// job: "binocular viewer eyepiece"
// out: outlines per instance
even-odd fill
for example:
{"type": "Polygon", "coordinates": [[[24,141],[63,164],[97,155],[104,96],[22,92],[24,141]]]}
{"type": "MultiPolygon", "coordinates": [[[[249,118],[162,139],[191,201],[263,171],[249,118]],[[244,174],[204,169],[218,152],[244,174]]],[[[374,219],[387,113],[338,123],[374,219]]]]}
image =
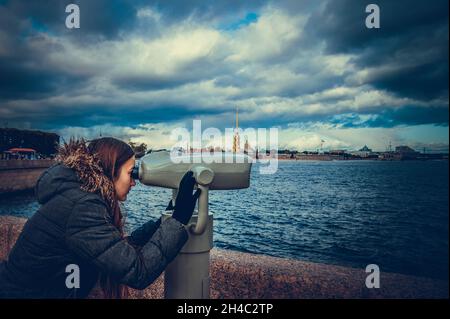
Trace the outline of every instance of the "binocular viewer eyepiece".
{"type": "Polygon", "coordinates": [[[139,167],[137,164],[133,169],[131,175],[131,176],[134,180],[138,180],[139,178],[139,167]]]}

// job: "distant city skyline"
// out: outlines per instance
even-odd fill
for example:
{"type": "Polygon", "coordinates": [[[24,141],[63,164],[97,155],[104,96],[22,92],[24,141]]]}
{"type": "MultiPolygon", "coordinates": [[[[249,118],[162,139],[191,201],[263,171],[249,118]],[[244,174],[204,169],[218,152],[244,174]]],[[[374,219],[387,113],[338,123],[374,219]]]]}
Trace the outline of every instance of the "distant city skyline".
{"type": "Polygon", "coordinates": [[[151,148],[169,148],[175,143],[169,138],[173,129],[181,127],[191,130],[193,120],[202,120],[203,128],[214,127],[222,131],[235,126],[235,110],[239,107],[239,126],[243,128],[279,128],[279,149],[303,150],[332,149],[359,150],[365,145],[376,151],[385,151],[389,146],[407,145],[419,151],[448,152],[449,139],[448,52],[448,0],[422,1],[375,1],[381,10],[380,29],[366,29],[365,24],[367,1],[353,0],[259,1],[134,1],[78,0],[81,17],[80,29],[67,29],[65,25],[65,6],[72,2],[63,0],[38,1],[0,0],[0,126],[56,132],[66,140],[72,136],[90,138],[107,135],[146,144],[151,148]]]}

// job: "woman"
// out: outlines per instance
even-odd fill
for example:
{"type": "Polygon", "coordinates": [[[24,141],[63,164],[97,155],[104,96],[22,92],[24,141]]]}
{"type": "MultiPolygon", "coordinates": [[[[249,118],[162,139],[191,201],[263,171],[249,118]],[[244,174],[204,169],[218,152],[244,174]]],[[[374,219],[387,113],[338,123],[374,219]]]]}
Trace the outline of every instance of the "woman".
{"type": "Polygon", "coordinates": [[[98,280],[106,298],[115,298],[126,297],[126,286],[138,289],[143,289],[152,283],[175,257],[188,239],[185,226],[192,215],[199,192],[192,194],[195,181],[190,171],[182,179],[173,215],[165,221],[149,221],[135,231],[129,236],[125,236],[119,202],[126,200],[128,192],[136,184],[131,174],[135,164],[134,152],[128,144],[113,138],[100,138],[87,143],[83,141],[71,141],[60,149],[56,164],[43,173],[36,184],[36,195],[41,207],[27,222],[14,247],[9,254],[7,262],[0,264],[0,298],[85,298],[98,280]],[[75,274],[74,269],[79,269],[79,284],[70,283],[69,276],[75,274]]]}

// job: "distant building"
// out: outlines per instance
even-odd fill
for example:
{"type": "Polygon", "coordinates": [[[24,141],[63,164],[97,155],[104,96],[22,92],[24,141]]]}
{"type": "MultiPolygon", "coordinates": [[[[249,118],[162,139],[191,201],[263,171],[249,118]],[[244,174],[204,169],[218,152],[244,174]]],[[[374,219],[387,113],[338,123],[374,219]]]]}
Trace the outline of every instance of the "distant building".
{"type": "Polygon", "coordinates": [[[346,150],[330,150],[329,153],[331,155],[342,155],[346,154],[346,150]]]}
{"type": "Polygon", "coordinates": [[[396,159],[395,156],[394,152],[390,151],[385,151],[387,152],[383,152],[379,153],[378,158],[381,160],[394,160],[396,159]]]}
{"type": "Polygon", "coordinates": [[[363,145],[365,146],[358,151],[363,152],[372,152],[372,149],[368,148],[367,145],[363,145]]]}
{"type": "Polygon", "coordinates": [[[395,152],[400,153],[407,154],[414,153],[418,153],[418,152],[408,146],[396,146],[395,148],[395,152]]]}
{"type": "Polygon", "coordinates": [[[5,160],[14,159],[26,159],[31,160],[38,159],[38,157],[36,154],[36,150],[29,148],[12,148],[8,150],[3,152],[1,156],[1,159],[7,159],[5,160]]]}
{"type": "Polygon", "coordinates": [[[396,158],[402,160],[406,160],[417,159],[419,156],[421,154],[408,146],[403,145],[401,146],[397,146],[395,147],[395,151],[394,153],[396,158]]]}
{"type": "Polygon", "coordinates": [[[365,146],[363,147],[357,151],[351,152],[351,155],[363,158],[375,157],[379,156],[373,152],[367,145],[363,145],[365,146]]]}
{"type": "Polygon", "coordinates": [[[12,128],[0,128],[0,153],[4,153],[13,148],[33,149],[37,155],[44,157],[50,157],[56,154],[60,139],[59,135],[52,133],[28,130],[23,130],[12,128]]]}

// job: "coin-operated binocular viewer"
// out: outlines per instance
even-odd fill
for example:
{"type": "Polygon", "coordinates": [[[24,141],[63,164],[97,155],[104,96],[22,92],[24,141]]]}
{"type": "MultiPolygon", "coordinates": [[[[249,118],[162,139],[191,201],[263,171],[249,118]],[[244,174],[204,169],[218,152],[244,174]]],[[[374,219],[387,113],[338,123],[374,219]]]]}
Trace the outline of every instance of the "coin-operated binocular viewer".
{"type": "MultiPolygon", "coordinates": [[[[187,171],[192,171],[198,188],[202,190],[198,199],[197,208],[187,226],[189,238],[177,257],[167,267],[165,273],[165,298],[177,299],[204,299],[209,298],[210,282],[209,271],[210,251],[213,246],[213,217],[208,208],[209,201],[208,196],[210,190],[225,190],[249,188],[252,158],[244,154],[224,153],[209,157],[208,163],[204,162],[201,153],[186,154],[181,156],[171,157],[171,153],[164,151],[146,154],[141,160],[134,174],[142,184],[174,189],[172,199],[174,206],[180,181],[187,171]]],[[[172,215],[171,210],[163,214],[163,219],[168,218],[172,215]]]]}

